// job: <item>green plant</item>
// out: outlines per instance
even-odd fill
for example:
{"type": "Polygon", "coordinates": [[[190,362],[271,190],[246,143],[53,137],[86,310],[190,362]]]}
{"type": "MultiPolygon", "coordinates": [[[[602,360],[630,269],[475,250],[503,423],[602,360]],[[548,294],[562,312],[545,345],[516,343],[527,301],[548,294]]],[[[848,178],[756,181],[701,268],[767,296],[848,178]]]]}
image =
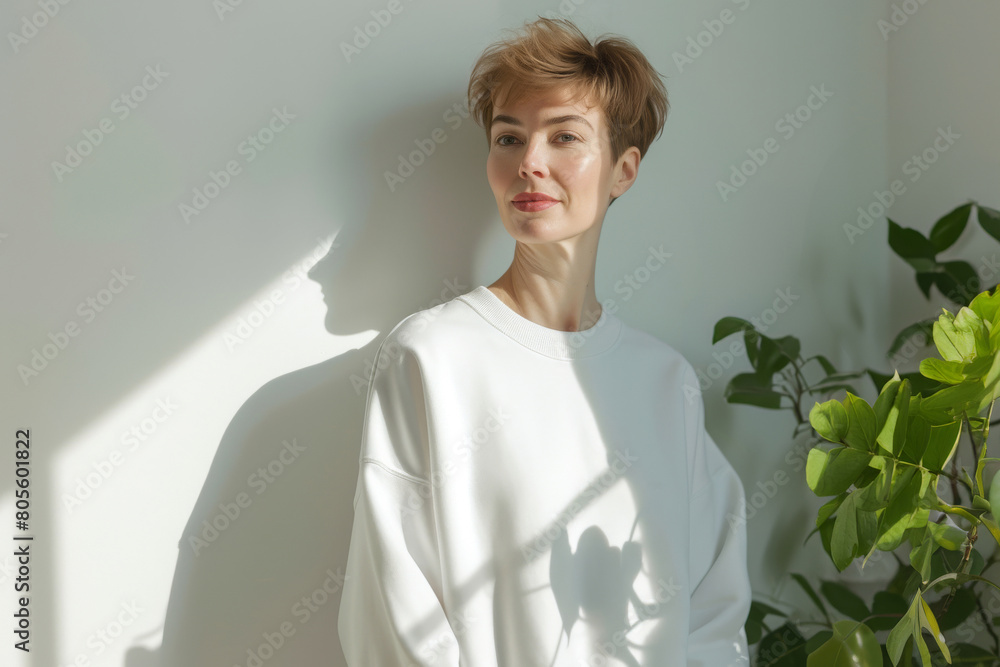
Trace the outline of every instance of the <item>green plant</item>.
{"type": "Polygon", "coordinates": [[[774,630],[765,623],[769,616],[787,616],[771,605],[754,600],[746,627],[751,644],[758,643],[757,665],[824,667],[847,665],[911,665],[915,648],[924,667],[934,664],[1000,665],[1000,639],[989,621],[982,623],[992,640],[991,648],[947,641],[943,634],[984,615],[983,592],[1000,591],[999,584],[984,575],[999,557],[995,548],[985,557],[976,543],[983,533],[1000,545],[1000,471],[987,476],[987,467],[1000,459],[986,457],[993,405],[1000,394],[1000,290],[980,292],[979,275],[967,261],[940,261],[937,256],[955,243],[975,209],[982,229],[1000,241],[1000,212],[969,202],[938,219],[928,237],[889,220],[889,246],[915,269],[918,286],[928,299],[933,286],[958,306],[957,314],[944,309],[937,319],[924,320],[903,329],[891,344],[890,356],[922,337],[924,346],[932,340],[939,356],[921,359],[918,373],[886,375],[870,369],[842,374],[821,354],[802,359],[800,341],[793,336],[770,339],[745,320],[728,316],[716,323],[712,343],[741,332],[753,372],[736,374],[725,390],[726,401],[791,411],[797,419],[793,437],[806,430],[814,443],[805,466],[807,484],[815,494],[831,499],[819,509],[814,532],[840,572],[860,557],[863,566],[876,551],[891,553],[899,565],[893,581],[875,594],[871,608],[859,597],[837,582],[822,582],[818,592],[802,575],[792,575],[821,613],[820,629],[807,639],[801,623],[787,622],[774,630]],[[874,383],[878,398],[871,404],[860,398],[852,383],[865,375],[874,383]],[[969,443],[973,474],[959,463],[959,442],[969,443]],[[844,391],[845,398],[816,402],[816,396],[844,391]],[[845,618],[834,618],[822,600],[845,618]],[[883,642],[876,632],[888,632],[883,642]],[[808,413],[803,403],[813,401],[808,413]]]}

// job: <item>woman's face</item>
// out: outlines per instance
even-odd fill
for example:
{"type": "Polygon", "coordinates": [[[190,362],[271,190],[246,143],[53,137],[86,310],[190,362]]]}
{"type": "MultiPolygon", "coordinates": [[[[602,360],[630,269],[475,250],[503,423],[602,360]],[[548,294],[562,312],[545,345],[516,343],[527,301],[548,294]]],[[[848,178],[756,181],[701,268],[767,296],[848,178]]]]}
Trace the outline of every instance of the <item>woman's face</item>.
{"type": "MultiPolygon", "coordinates": [[[[568,105],[567,89],[563,88],[532,96],[506,107],[495,106],[490,135],[490,147],[487,163],[487,176],[505,227],[515,240],[525,242],[557,241],[577,236],[603,221],[610,199],[622,195],[635,178],[622,179],[622,164],[628,159],[638,165],[638,149],[632,148],[621,156],[617,165],[611,162],[610,137],[603,114],[597,106],[587,107],[584,100],[568,105]],[[515,199],[529,193],[548,195],[554,202],[521,203],[515,199]]],[[[635,172],[626,167],[625,173],[635,172]]]]}

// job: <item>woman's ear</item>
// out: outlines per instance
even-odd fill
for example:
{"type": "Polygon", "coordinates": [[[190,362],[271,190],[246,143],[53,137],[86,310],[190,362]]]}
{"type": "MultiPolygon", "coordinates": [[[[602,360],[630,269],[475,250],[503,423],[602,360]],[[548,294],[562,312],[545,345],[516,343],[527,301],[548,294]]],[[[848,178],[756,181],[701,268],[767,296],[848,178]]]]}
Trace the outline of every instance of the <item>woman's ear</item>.
{"type": "Polygon", "coordinates": [[[627,148],[618,161],[615,168],[615,182],[611,188],[612,202],[626,192],[636,180],[641,156],[637,147],[634,146],[627,148]]]}

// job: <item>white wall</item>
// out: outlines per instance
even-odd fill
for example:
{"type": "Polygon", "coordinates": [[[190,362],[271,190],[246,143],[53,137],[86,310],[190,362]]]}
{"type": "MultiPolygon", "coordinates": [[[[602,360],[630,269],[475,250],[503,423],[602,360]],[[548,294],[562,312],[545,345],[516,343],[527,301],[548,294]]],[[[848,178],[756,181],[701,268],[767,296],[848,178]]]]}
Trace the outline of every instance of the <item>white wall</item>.
{"type": "MultiPolygon", "coordinates": [[[[403,316],[494,280],[507,267],[512,252],[486,181],[484,132],[461,113],[470,69],[484,46],[539,14],[566,14],[592,36],[608,31],[631,37],[665,76],[672,106],[664,134],[644,159],[637,184],[612,209],[604,225],[597,296],[616,299],[622,319],[667,340],[707,373],[729,344],[710,345],[712,328],[721,316],[766,317],[779,290],[797,297],[767,333],[800,335],[806,354],[823,353],[846,368],[878,364],[891,332],[909,320],[886,298],[902,290],[881,231],[849,242],[842,227],[940,123],[959,127],[964,140],[897,204],[900,219],[920,224],[996,182],[996,135],[987,124],[997,94],[985,82],[991,48],[986,27],[999,10],[985,3],[929,3],[886,41],[875,23],[890,14],[886,3],[725,0],[702,2],[409,2],[349,63],[340,46],[388,3],[234,2],[210,2],[66,4],[27,40],[10,40],[0,59],[4,206],[0,230],[0,274],[9,323],[4,333],[3,433],[32,429],[32,653],[14,657],[22,665],[120,665],[239,664],[283,623],[296,630],[265,665],[306,664],[336,653],[337,573],[345,562],[367,368],[382,334],[403,316]],[[613,286],[642,263],[651,244],[674,254],[667,265],[627,299],[613,286]],[[779,149],[738,190],[723,198],[717,186],[771,136],[779,149]],[[392,191],[383,176],[440,127],[447,139],[392,191]],[[832,93],[790,137],[775,125],[821,87],[832,93]],[[196,549],[190,540],[213,518],[242,498],[246,505],[214,541],[196,549]],[[223,184],[198,215],[181,213],[216,172],[223,184]],[[53,168],[73,145],[97,144],[68,174],[53,168]],[[37,375],[20,377],[36,349],[49,357],[37,375]],[[685,64],[675,57],[700,38],[705,46],[685,64]],[[242,142],[257,134],[267,143],[259,151],[242,142]],[[125,114],[121,95],[141,99],[125,114]],[[273,477],[251,476],[271,464],[273,477]]],[[[819,501],[806,488],[792,444],[789,416],[723,402],[724,383],[747,365],[741,357],[705,390],[708,428],[753,493],[781,473],[789,479],[749,522],[751,573],[759,596],[780,594],[786,569],[830,572],[816,540],[799,550],[819,501]]],[[[3,9],[2,25],[15,34],[47,3],[16,0],[3,9]]],[[[13,456],[3,456],[0,516],[13,517],[13,456]]],[[[2,614],[12,612],[12,558],[2,568],[2,614]]]]}
{"type": "MultiPolygon", "coordinates": [[[[926,2],[900,30],[889,35],[889,166],[891,178],[903,180],[908,189],[892,206],[887,214],[898,223],[928,234],[937,218],[971,199],[996,209],[1000,207],[1000,132],[994,110],[1000,102],[1000,91],[996,84],[996,67],[1000,59],[1000,51],[992,32],[1000,20],[1000,6],[983,0],[953,4],[926,2]],[[940,127],[958,136],[944,151],[938,151],[934,145],[940,127]],[[905,164],[915,165],[914,155],[932,162],[915,170],[903,171],[905,164]]],[[[894,333],[906,324],[939,313],[941,307],[955,308],[934,289],[930,302],[919,293],[912,270],[899,258],[891,258],[894,333]]],[[[1000,246],[972,220],[958,242],[938,259],[960,259],[970,262],[983,280],[983,288],[1000,283],[996,259],[1000,246]]],[[[885,238],[884,226],[877,235],[885,238]]]]}

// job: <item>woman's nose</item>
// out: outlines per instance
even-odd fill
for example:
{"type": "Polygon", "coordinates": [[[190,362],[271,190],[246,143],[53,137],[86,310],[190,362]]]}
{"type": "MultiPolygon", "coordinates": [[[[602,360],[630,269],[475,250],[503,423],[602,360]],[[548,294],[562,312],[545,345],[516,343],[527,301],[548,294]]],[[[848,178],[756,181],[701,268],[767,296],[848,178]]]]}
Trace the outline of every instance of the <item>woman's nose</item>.
{"type": "Polygon", "coordinates": [[[520,165],[520,175],[524,177],[530,174],[538,176],[544,176],[547,171],[547,155],[544,147],[538,142],[529,142],[525,148],[520,165]]]}

